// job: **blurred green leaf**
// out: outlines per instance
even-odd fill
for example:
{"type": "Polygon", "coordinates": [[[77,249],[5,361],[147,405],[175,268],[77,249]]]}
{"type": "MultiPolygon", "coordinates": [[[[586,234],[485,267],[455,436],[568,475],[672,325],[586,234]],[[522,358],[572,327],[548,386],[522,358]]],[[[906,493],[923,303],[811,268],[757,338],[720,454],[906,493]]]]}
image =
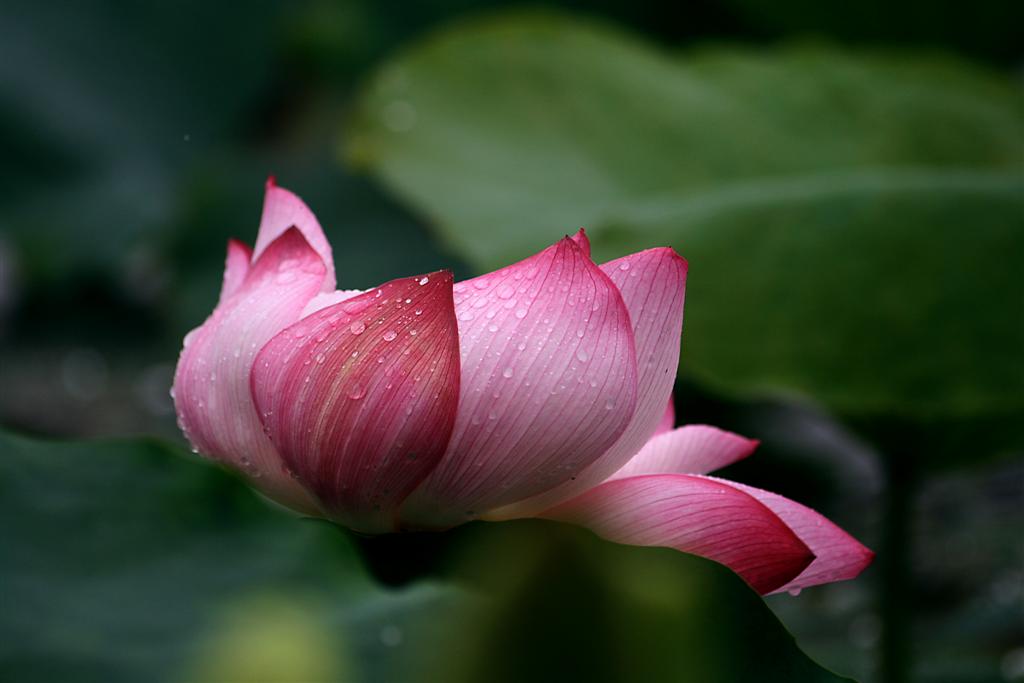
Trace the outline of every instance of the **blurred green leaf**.
{"type": "Polygon", "coordinates": [[[463,578],[497,598],[464,611],[463,627],[434,653],[434,679],[457,683],[579,680],[597,683],[683,681],[730,683],[737,681],[824,683],[846,680],[824,670],[806,657],[760,598],[734,574],[710,561],[663,548],[637,548],[608,543],[579,528],[536,520],[478,526],[465,531],[458,565],[463,578]]]}
{"type": "Polygon", "coordinates": [[[445,239],[482,271],[519,259],[579,225],[587,226],[598,259],[661,244],[672,245],[691,262],[682,370],[721,389],[739,393],[782,391],[810,396],[846,417],[864,421],[881,416],[930,424],[965,424],[970,437],[942,455],[969,460],[1014,442],[1005,429],[1024,409],[1024,320],[1013,260],[1007,255],[1024,253],[1024,100],[1019,89],[984,71],[934,57],[860,55],[812,46],[767,52],[713,51],[676,58],[605,27],[550,15],[526,14],[461,24],[427,40],[385,65],[368,85],[346,149],[352,161],[366,165],[437,224],[445,239]],[[980,424],[999,426],[977,439],[980,424]]]}
{"type": "Polygon", "coordinates": [[[239,680],[384,681],[566,680],[573,672],[594,681],[672,680],[732,681],[756,672],[759,680],[837,681],[805,657],[759,597],[723,566],[668,550],[633,548],[606,543],[584,531],[546,522],[475,524],[452,533],[391,536],[394,544],[433,542],[447,546],[440,578],[426,579],[413,554],[399,552],[389,559],[413,579],[399,588],[382,586],[368,572],[356,544],[329,524],[293,518],[260,500],[239,481],[215,467],[188,461],[173,449],[153,441],[51,443],[0,434],[0,532],[5,542],[0,564],[0,679],[23,681],[212,681],[239,680]]]}
{"type": "Polygon", "coordinates": [[[287,666],[293,674],[326,675],[312,680],[350,680],[392,682],[402,679],[413,649],[430,643],[435,625],[462,598],[455,587],[419,581],[400,590],[384,590],[366,572],[355,546],[332,525],[293,518],[260,501],[240,482],[214,467],[188,461],[175,450],[152,441],[49,443],[0,434],[0,535],[5,540],[0,568],[0,679],[15,681],[200,681],[249,680],[255,666],[266,676],[287,666]]]}

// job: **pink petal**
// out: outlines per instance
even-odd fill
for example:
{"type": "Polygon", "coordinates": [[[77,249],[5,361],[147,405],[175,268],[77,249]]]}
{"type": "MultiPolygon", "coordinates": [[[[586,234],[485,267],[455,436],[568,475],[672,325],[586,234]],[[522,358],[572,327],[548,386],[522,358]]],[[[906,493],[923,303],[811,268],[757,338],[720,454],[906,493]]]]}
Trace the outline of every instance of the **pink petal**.
{"type": "Polygon", "coordinates": [[[656,248],[614,260],[600,267],[620,290],[631,317],[638,361],[637,406],[628,427],[610,448],[573,479],[530,500],[522,501],[491,513],[488,517],[497,519],[530,516],[598,484],[620,468],[647,442],[664,416],[666,403],[670,398],[678,364],[687,263],[670,248],[656,248]]]}
{"type": "Polygon", "coordinates": [[[454,292],[462,358],[462,393],[455,427],[447,452],[437,468],[403,506],[402,519],[414,527],[443,527],[460,523],[488,509],[539,493],[571,478],[613,444],[625,428],[635,409],[636,371],[633,338],[628,312],[614,284],[585,256],[573,240],[566,238],[535,256],[501,270],[457,285],[454,292]]]}
{"type": "Polygon", "coordinates": [[[577,245],[585,257],[590,258],[591,254],[591,247],[589,239],[585,233],[585,229],[581,227],[576,234],[570,237],[577,245]]]}
{"type": "MultiPolygon", "coordinates": [[[[285,232],[258,257],[235,292],[220,303],[205,323],[187,336],[177,367],[174,385],[175,404],[183,431],[198,451],[238,469],[250,479],[251,483],[271,497],[289,506],[308,511],[315,509],[309,497],[302,488],[283,473],[279,456],[263,432],[249,392],[250,371],[257,352],[275,334],[298,319],[301,310],[320,288],[326,267],[298,230],[292,229],[285,232]]],[[[238,268],[232,257],[229,251],[229,268],[238,268]]]]}
{"type": "Polygon", "coordinates": [[[655,429],[654,436],[672,431],[675,425],[675,420],[674,397],[670,394],[670,395],[662,418],[655,429]]]}
{"type": "Polygon", "coordinates": [[[363,293],[363,290],[337,290],[330,292],[322,292],[311,299],[302,312],[301,317],[305,317],[315,312],[332,305],[345,301],[363,293]]]}
{"type": "Polygon", "coordinates": [[[654,437],[625,465],[610,478],[620,478],[650,474],[682,473],[705,474],[747,457],[753,453],[760,442],[706,425],[688,425],[654,437]]]}
{"type": "Polygon", "coordinates": [[[246,244],[231,238],[228,243],[222,287],[219,299],[218,305],[223,304],[226,299],[238,291],[249,271],[252,258],[252,251],[246,244]]]}
{"type": "Polygon", "coordinates": [[[571,500],[543,513],[541,517],[582,525],[609,540],[630,545],[670,547],[714,560],[731,568],[760,593],[771,592],[796,577],[813,559],[811,551],[771,510],[753,497],[721,482],[689,475],[666,474],[633,477],[608,481],[571,500]]]}
{"type": "Polygon", "coordinates": [[[265,346],[256,359],[252,377],[252,391],[263,425],[290,470],[314,493],[328,516],[352,529],[372,533],[397,530],[397,507],[434,467],[443,453],[454,423],[459,391],[458,333],[452,299],[452,276],[446,271],[420,277],[400,279],[318,311],[277,335],[265,346]]]}
{"type": "Polygon", "coordinates": [[[275,179],[271,177],[267,179],[262,217],[254,250],[254,258],[258,258],[273,241],[291,227],[297,227],[309,244],[319,255],[326,267],[326,274],[321,289],[326,292],[334,291],[336,284],[332,251],[319,223],[312,212],[301,199],[291,192],[276,185],[275,179]]]}
{"type": "Polygon", "coordinates": [[[796,577],[772,592],[797,591],[806,587],[855,578],[870,564],[874,557],[874,553],[825,517],[811,509],[777,494],[741,484],[707,477],[708,480],[725,484],[754,497],[770,509],[790,527],[815,555],[815,560],[796,577]]]}

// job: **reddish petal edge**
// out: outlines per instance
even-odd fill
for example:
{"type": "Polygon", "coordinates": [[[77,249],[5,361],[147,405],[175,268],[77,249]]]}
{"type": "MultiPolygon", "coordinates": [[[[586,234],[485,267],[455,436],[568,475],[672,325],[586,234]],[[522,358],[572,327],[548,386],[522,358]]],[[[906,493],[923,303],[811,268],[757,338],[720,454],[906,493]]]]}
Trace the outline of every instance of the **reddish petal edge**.
{"type": "Polygon", "coordinates": [[[874,559],[875,553],[866,547],[842,529],[822,515],[803,505],[777,494],[734,482],[710,477],[703,478],[728,485],[754,497],[769,508],[790,527],[815,555],[814,561],[795,578],[771,592],[795,592],[807,587],[856,578],[874,559]]]}
{"type": "Polygon", "coordinates": [[[813,552],[770,508],[753,496],[726,483],[694,475],[662,474],[632,477],[605,482],[570,500],[542,513],[540,517],[581,525],[611,541],[631,545],[669,547],[716,561],[730,568],[761,594],[765,594],[786,586],[814,560],[813,552]]]}

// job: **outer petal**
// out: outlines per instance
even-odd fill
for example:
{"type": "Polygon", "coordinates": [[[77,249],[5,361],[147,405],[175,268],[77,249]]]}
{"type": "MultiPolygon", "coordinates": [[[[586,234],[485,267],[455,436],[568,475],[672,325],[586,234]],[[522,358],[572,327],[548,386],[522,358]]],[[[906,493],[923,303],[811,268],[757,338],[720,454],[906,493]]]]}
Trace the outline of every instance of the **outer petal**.
{"type": "Polygon", "coordinates": [[[675,420],[674,397],[670,394],[665,410],[661,420],[656,427],[654,433],[655,436],[672,431],[675,425],[675,420]]]}
{"type": "Polygon", "coordinates": [[[614,284],[581,252],[577,244],[567,237],[539,254],[505,269],[456,285],[455,294],[462,359],[462,393],[455,427],[447,452],[437,468],[403,507],[402,519],[412,526],[442,527],[464,522],[478,512],[545,491],[577,474],[617,440],[635,411],[636,371],[633,337],[628,313],[614,284]]]}
{"type": "Polygon", "coordinates": [[[706,425],[688,425],[654,437],[625,465],[610,477],[615,479],[648,474],[683,473],[704,474],[726,466],[752,454],[760,442],[706,425]]]}
{"type": "Polygon", "coordinates": [[[452,299],[452,276],[446,271],[421,277],[396,280],[376,289],[320,310],[280,333],[263,348],[256,360],[252,376],[252,392],[264,427],[290,470],[315,494],[327,516],[361,532],[383,532],[397,529],[397,507],[437,463],[443,453],[454,422],[459,392],[458,335],[452,299]]]}
{"type": "Polygon", "coordinates": [[[753,497],[721,482],[696,476],[667,474],[626,478],[606,482],[542,514],[546,518],[579,524],[612,541],[633,545],[670,547],[681,551],[703,556],[728,566],[760,593],[773,591],[797,576],[814,559],[811,551],[770,509],[753,497]]]}
{"type": "Polygon", "coordinates": [[[780,517],[812,551],[815,556],[814,561],[796,577],[773,592],[796,591],[811,586],[855,578],[870,564],[874,557],[874,553],[825,517],[811,509],[777,494],[729,481],[724,481],[708,477],[708,481],[715,481],[732,487],[754,497],[780,517]]]}
{"type": "Polygon", "coordinates": [[[255,486],[282,503],[304,510],[313,509],[310,499],[301,487],[284,474],[278,454],[263,432],[249,390],[249,381],[253,360],[260,348],[275,334],[298,319],[301,310],[320,288],[325,272],[324,264],[297,229],[287,231],[271,244],[252,266],[235,292],[220,304],[206,322],[186,337],[175,375],[174,396],[180,425],[197,451],[233,466],[246,474],[255,486]]]}
{"type": "Polygon", "coordinates": [[[654,432],[664,415],[674,381],[679,357],[687,263],[671,249],[656,248],[605,263],[601,268],[617,285],[630,313],[635,339],[639,375],[636,410],[627,428],[616,443],[573,479],[539,496],[493,512],[488,518],[512,518],[532,515],[595,486],[621,467],[640,450],[654,432]]]}
{"type": "Polygon", "coordinates": [[[249,271],[252,258],[252,251],[246,244],[231,238],[228,243],[222,287],[219,299],[218,306],[222,304],[240,288],[249,271]]]}
{"type": "Polygon", "coordinates": [[[312,212],[303,201],[290,191],[277,186],[274,178],[270,177],[267,181],[262,216],[253,256],[257,259],[276,238],[292,227],[297,227],[309,244],[319,255],[326,267],[326,273],[321,287],[322,291],[329,292],[335,290],[336,282],[332,251],[319,223],[312,212]]]}

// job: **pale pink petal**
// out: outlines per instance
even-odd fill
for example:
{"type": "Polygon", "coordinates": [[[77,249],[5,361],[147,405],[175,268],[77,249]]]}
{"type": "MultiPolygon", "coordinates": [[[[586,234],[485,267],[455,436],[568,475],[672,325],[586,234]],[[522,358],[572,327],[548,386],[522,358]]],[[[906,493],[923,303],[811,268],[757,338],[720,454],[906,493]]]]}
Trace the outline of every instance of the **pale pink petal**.
{"type": "Polygon", "coordinates": [[[254,258],[258,258],[273,241],[291,227],[297,227],[309,244],[319,255],[326,267],[326,273],[321,289],[326,292],[334,291],[336,284],[334,265],[331,247],[316,217],[303,201],[293,193],[276,185],[275,178],[271,177],[267,179],[263,209],[259,231],[254,249],[254,258]]]}
{"type": "Polygon", "coordinates": [[[345,301],[363,293],[363,290],[338,290],[330,292],[321,292],[311,299],[302,312],[301,317],[305,317],[326,307],[345,301]]]}
{"type": "Polygon", "coordinates": [[[670,394],[664,413],[654,432],[654,436],[672,431],[675,426],[675,420],[674,397],[670,394]]]}
{"type": "Polygon", "coordinates": [[[246,244],[231,238],[228,243],[222,286],[218,305],[223,304],[225,300],[236,292],[241,286],[249,271],[252,258],[252,251],[246,244]]]}
{"type": "Polygon", "coordinates": [[[219,305],[205,323],[186,337],[175,375],[174,394],[180,425],[190,441],[198,451],[233,467],[245,474],[252,484],[273,498],[289,506],[305,510],[314,509],[310,498],[300,486],[283,473],[280,458],[263,431],[251,398],[249,383],[254,356],[270,338],[298,319],[301,310],[320,288],[326,267],[298,230],[292,229],[281,235],[256,260],[235,293],[219,305]]]}
{"type": "Polygon", "coordinates": [[[754,452],[759,442],[707,425],[688,425],[654,437],[625,465],[610,478],[616,478],[652,474],[681,473],[704,474],[721,468],[747,457],[754,452]]]}
{"type": "Polygon", "coordinates": [[[828,519],[809,508],[777,494],[741,484],[707,477],[707,479],[731,486],[754,497],[780,517],[815,554],[815,560],[796,577],[772,592],[797,591],[806,587],[855,578],[870,564],[874,557],[874,553],[828,519]]]}
{"type": "Polygon", "coordinates": [[[265,346],[256,359],[252,377],[252,391],[263,425],[291,472],[316,496],[322,509],[331,518],[358,531],[373,533],[397,530],[397,507],[431,470],[444,452],[455,418],[459,392],[458,333],[452,299],[452,276],[446,271],[393,281],[379,288],[322,309],[280,333],[265,346]]]}
{"type": "Polygon", "coordinates": [[[637,407],[628,426],[616,443],[573,479],[532,499],[519,502],[488,514],[489,518],[499,519],[529,516],[598,484],[620,468],[641,449],[654,432],[665,413],[665,406],[670,397],[679,359],[687,263],[670,248],[656,248],[617,259],[600,266],[620,290],[631,317],[638,363],[637,407]]]}
{"type": "Polygon", "coordinates": [[[573,240],[566,238],[539,254],[502,270],[456,285],[455,295],[462,359],[462,393],[455,427],[447,452],[434,472],[403,506],[402,519],[411,526],[442,527],[461,523],[485,510],[542,492],[571,478],[617,440],[635,411],[636,374],[635,353],[629,315],[615,284],[585,256],[573,240]]]}
{"type": "Polygon", "coordinates": [[[800,573],[814,559],[811,551],[769,508],[751,496],[723,483],[697,476],[666,474],[633,477],[608,481],[543,513],[540,517],[582,525],[611,541],[632,545],[668,547],[714,560],[731,568],[760,593],[768,593],[786,584],[800,573]]]}

